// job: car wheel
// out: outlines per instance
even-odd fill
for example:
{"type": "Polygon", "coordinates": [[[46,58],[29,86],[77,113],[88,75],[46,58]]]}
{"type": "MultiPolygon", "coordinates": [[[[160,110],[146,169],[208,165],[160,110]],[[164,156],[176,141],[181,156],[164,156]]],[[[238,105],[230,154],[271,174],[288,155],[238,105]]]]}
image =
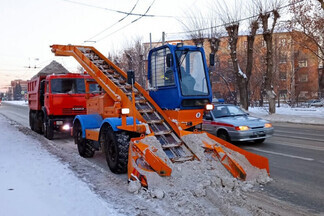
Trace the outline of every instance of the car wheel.
{"type": "Polygon", "coordinates": [[[217,137],[218,137],[228,142],[230,142],[230,138],[227,132],[225,131],[220,131],[217,133],[217,137]]]}
{"type": "Polygon", "coordinates": [[[254,143],[260,144],[264,142],[266,140],[264,139],[258,139],[253,141],[256,142],[254,143]]]}

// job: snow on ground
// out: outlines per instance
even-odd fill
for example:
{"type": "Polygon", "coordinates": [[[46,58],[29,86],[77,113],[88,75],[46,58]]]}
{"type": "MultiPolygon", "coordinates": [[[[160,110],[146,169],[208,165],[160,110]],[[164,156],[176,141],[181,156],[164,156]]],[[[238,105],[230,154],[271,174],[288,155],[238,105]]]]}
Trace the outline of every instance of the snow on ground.
{"type": "Polygon", "coordinates": [[[13,122],[9,123],[7,119],[0,115],[0,191],[0,215],[7,215],[11,216],[18,215],[31,215],[35,216],[40,215],[70,215],[121,215],[111,206],[92,192],[86,184],[77,178],[67,166],[62,164],[58,159],[43,149],[38,141],[20,132],[10,124],[14,124],[13,122]]]}
{"type": "Polygon", "coordinates": [[[255,116],[263,118],[271,121],[272,122],[279,122],[298,123],[309,124],[324,125],[324,107],[314,107],[306,108],[300,107],[292,108],[288,106],[283,106],[279,107],[276,107],[276,113],[270,115],[268,112],[268,108],[266,107],[249,107],[249,113],[253,116],[255,116]]]}
{"type": "Polygon", "coordinates": [[[3,101],[3,102],[16,105],[28,106],[28,101],[3,101]]]}

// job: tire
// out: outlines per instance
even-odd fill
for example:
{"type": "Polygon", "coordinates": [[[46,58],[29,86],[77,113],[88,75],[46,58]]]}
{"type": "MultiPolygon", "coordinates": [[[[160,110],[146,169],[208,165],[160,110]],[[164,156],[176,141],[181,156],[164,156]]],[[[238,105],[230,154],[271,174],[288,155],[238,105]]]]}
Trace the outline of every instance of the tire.
{"type": "Polygon", "coordinates": [[[230,142],[230,138],[228,134],[225,130],[222,130],[217,133],[217,137],[218,137],[228,142],[230,142]]]}
{"type": "Polygon", "coordinates": [[[42,129],[42,124],[43,120],[42,117],[43,119],[42,113],[38,112],[37,111],[34,115],[35,119],[34,117],[34,131],[40,134],[44,133],[43,132],[42,129]]]}
{"type": "Polygon", "coordinates": [[[29,125],[32,131],[33,130],[34,131],[35,130],[34,127],[34,123],[35,119],[34,121],[34,115],[32,111],[30,109],[29,114],[29,125]]]}
{"type": "Polygon", "coordinates": [[[255,142],[253,143],[260,144],[262,143],[266,140],[264,139],[258,139],[253,141],[255,142]]]}
{"type": "Polygon", "coordinates": [[[52,140],[54,136],[54,129],[49,119],[44,123],[45,125],[44,129],[45,128],[44,134],[47,139],[52,140]]]}
{"type": "Polygon", "coordinates": [[[80,156],[85,158],[89,158],[93,157],[95,152],[92,147],[88,144],[87,143],[86,139],[82,138],[82,130],[81,125],[77,120],[76,122],[73,126],[73,132],[74,140],[75,144],[77,144],[78,151],[80,156]]]}
{"type": "Polygon", "coordinates": [[[107,164],[111,171],[116,174],[125,173],[127,172],[128,157],[129,143],[130,139],[129,135],[122,133],[118,132],[114,132],[110,126],[105,130],[103,130],[104,142],[104,151],[106,158],[107,164]]]}

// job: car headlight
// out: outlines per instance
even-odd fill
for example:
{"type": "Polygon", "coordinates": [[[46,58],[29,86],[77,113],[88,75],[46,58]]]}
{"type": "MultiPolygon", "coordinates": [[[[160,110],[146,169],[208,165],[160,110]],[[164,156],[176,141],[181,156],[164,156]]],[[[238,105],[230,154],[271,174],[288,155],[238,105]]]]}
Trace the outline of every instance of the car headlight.
{"type": "Polygon", "coordinates": [[[234,130],[245,131],[246,131],[250,129],[248,126],[238,126],[234,128],[236,129],[234,130]]]}
{"type": "Polygon", "coordinates": [[[270,123],[265,123],[264,127],[267,128],[271,128],[272,126],[272,124],[270,123]]]}
{"type": "Polygon", "coordinates": [[[64,124],[66,125],[63,125],[62,129],[67,131],[71,129],[70,125],[68,124],[64,124]]]}

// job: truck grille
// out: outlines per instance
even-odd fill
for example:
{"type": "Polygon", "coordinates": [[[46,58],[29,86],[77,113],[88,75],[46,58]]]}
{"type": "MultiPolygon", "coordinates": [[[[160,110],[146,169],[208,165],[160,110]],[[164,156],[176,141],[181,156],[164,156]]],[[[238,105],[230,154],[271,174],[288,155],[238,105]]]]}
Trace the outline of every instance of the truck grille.
{"type": "Polygon", "coordinates": [[[63,108],[62,113],[64,115],[75,115],[82,114],[86,114],[86,108],[82,107],[74,107],[72,108],[63,108]]]}

